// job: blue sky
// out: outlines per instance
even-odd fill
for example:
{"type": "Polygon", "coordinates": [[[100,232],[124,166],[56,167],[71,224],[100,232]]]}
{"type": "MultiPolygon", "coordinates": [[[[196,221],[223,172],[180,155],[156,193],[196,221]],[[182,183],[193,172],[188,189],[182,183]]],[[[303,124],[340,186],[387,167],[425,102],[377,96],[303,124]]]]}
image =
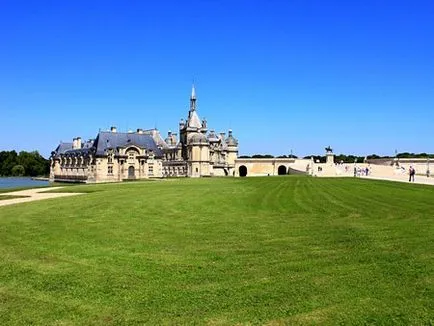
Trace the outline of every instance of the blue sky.
{"type": "Polygon", "coordinates": [[[0,7],[0,150],[39,150],[46,158],[60,141],[71,141],[73,137],[94,138],[99,129],[106,130],[113,124],[120,130],[157,127],[164,136],[169,129],[177,131],[179,119],[187,115],[191,85],[194,78],[197,93],[199,116],[207,118],[209,127],[226,132],[230,127],[240,142],[240,154],[287,154],[292,150],[297,155],[322,154],[325,146],[331,145],[337,153],[393,155],[396,148],[399,152],[434,152],[434,1],[296,1],[218,1],[34,1],[2,0],[0,7]]]}

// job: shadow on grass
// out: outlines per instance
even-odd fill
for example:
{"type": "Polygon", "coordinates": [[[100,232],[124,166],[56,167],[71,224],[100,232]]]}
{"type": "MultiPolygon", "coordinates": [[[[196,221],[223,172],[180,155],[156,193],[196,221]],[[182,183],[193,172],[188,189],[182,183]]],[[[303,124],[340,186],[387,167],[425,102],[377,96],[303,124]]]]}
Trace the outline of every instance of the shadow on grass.
{"type": "Polygon", "coordinates": [[[5,188],[1,188],[0,190],[0,194],[2,193],[6,193],[18,191],[32,189],[44,189],[50,187],[48,186],[32,186],[30,187],[19,187],[5,188]]]}
{"type": "Polygon", "coordinates": [[[19,198],[26,198],[31,196],[25,196],[9,195],[0,195],[0,200],[5,200],[19,198]]]}

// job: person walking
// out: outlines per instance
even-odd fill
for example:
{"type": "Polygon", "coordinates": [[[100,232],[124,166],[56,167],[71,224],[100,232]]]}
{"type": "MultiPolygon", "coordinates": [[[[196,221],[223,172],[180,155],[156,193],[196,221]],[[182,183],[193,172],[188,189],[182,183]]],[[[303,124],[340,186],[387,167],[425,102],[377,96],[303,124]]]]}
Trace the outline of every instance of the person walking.
{"type": "Polygon", "coordinates": [[[415,170],[412,166],[410,166],[409,171],[409,182],[414,182],[415,170]]]}

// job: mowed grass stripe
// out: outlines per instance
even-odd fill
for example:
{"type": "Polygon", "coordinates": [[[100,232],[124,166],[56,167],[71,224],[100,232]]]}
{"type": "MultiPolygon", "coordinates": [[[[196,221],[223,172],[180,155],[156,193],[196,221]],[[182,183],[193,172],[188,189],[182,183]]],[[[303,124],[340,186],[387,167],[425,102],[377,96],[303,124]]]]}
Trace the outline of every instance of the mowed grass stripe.
{"type": "Polygon", "coordinates": [[[292,176],[259,178],[180,180],[120,184],[73,186],[61,191],[89,192],[79,198],[65,198],[4,207],[0,209],[0,254],[4,257],[0,263],[0,324],[16,325],[29,324],[123,324],[339,324],[428,324],[433,321],[434,283],[432,201],[434,188],[423,186],[355,179],[326,179],[292,176]]]}

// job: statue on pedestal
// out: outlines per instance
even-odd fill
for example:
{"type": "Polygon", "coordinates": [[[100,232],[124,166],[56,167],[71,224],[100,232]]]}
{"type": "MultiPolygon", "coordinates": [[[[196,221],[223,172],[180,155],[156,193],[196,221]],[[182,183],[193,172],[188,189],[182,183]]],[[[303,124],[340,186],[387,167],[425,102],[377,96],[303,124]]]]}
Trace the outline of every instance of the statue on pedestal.
{"type": "Polygon", "coordinates": [[[332,148],[329,146],[325,148],[326,154],[326,163],[330,165],[333,165],[334,163],[334,156],[332,148]]]}

